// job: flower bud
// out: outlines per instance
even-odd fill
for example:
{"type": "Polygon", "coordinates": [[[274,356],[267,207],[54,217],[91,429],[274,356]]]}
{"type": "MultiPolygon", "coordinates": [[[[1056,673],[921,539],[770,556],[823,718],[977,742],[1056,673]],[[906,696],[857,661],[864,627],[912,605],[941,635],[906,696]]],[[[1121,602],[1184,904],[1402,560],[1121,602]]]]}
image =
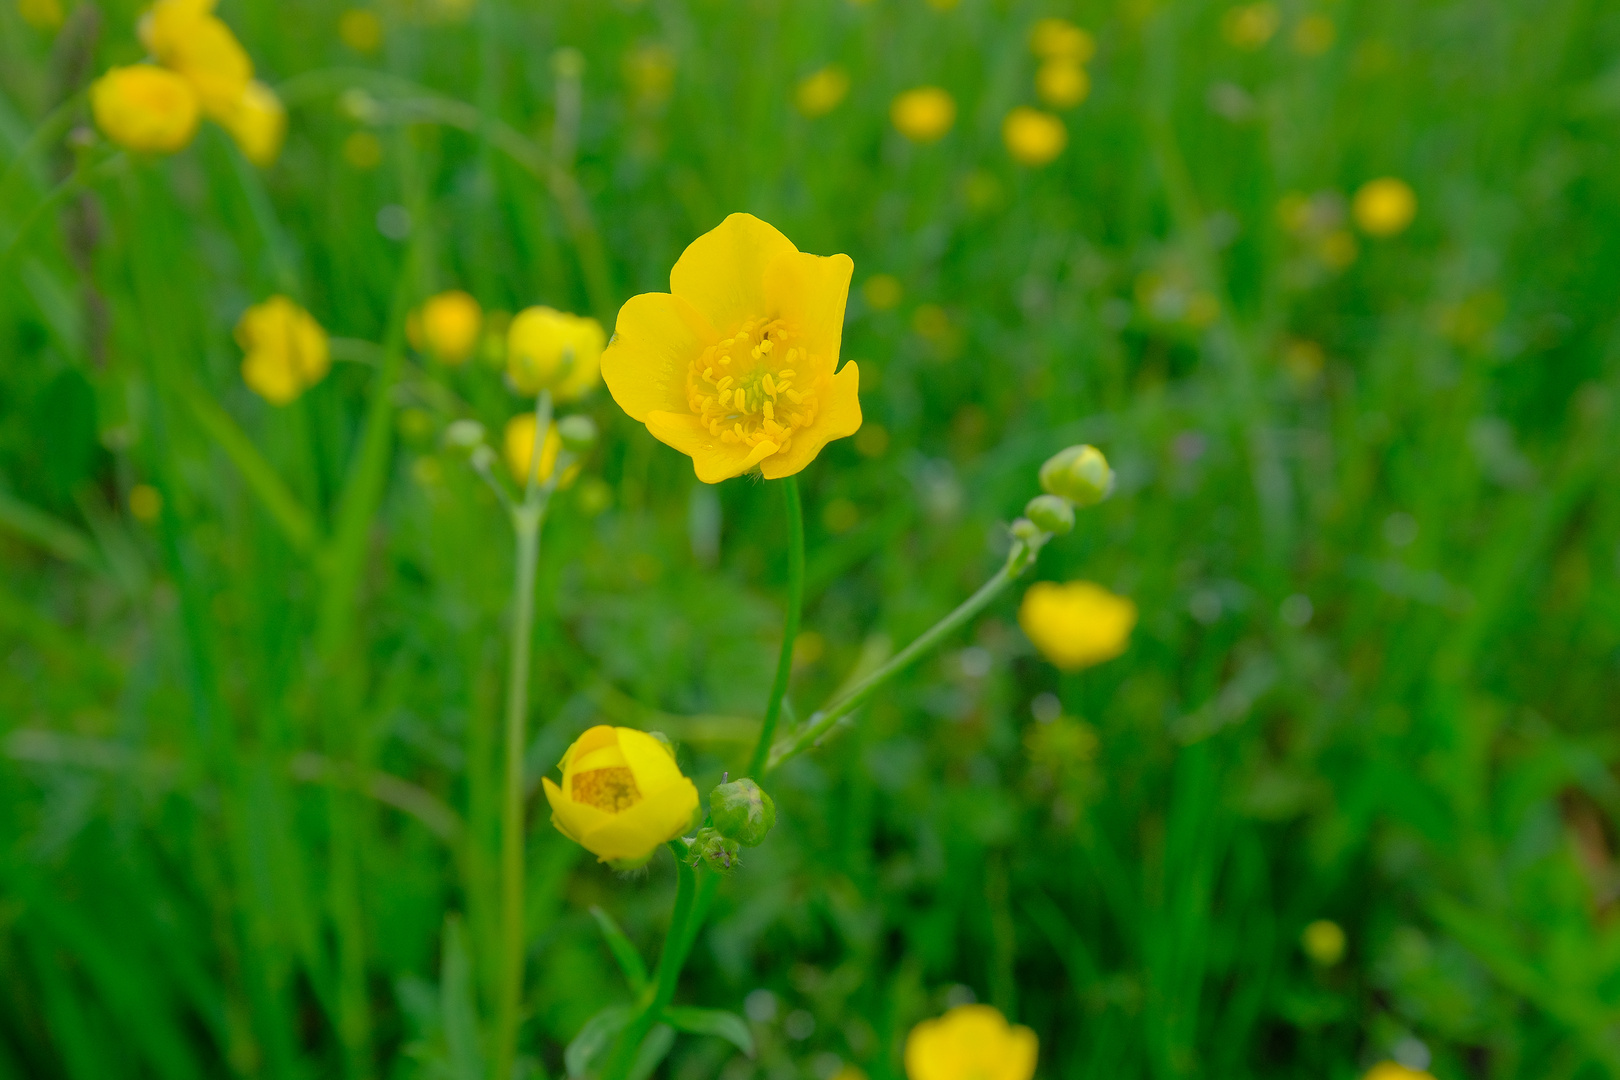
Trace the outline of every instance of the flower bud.
{"type": "Polygon", "coordinates": [[[743,845],[752,847],[759,845],[774,826],[776,817],[774,802],[752,779],[745,778],[717,786],[710,794],[710,813],[715,827],[722,835],[743,845]]]}
{"type": "Polygon", "coordinates": [[[514,318],[508,329],[507,367],[510,384],[521,394],[532,395],[549,387],[558,401],[575,400],[600,382],[600,359],[606,343],[605,332],[596,320],[564,313],[544,306],[535,306],[524,310],[514,318]]]}
{"type": "Polygon", "coordinates": [[[1025,512],[1029,520],[1043,530],[1056,536],[1067,535],[1073,528],[1075,520],[1073,506],[1066,500],[1056,495],[1045,494],[1032,498],[1026,506],[1025,512]]]}
{"type": "Polygon", "coordinates": [[[595,423],[588,417],[583,415],[572,415],[557,421],[557,430],[565,448],[579,453],[588,450],[596,441],[598,432],[595,423]]]}
{"type": "Polygon", "coordinates": [[[1035,541],[1043,532],[1041,528],[1028,518],[1020,517],[1010,524],[1010,532],[1015,539],[1028,543],[1035,541]]]}
{"type": "Polygon", "coordinates": [[[1066,448],[1048,459],[1041,467],[1039,477],[1042,488],[1048,493],[1066,499],[1078,507],[1087,507],[1101,502],[1111,494],[1114,486],[1114,474],[1103,454],[1094,447],[1082,444],[1066,448]]]}
{"type": "Polygon", "coordinates": [[[728,838],[712,827],[706,827],[698,831],[690,847],[689,861],[695,866],[700,860],[712,870],[723,873],[731,872],[740,862],[739,843],[728,838]]]}
{"type": "Polygon", "coordinates": [[[591,728],[570,746],[560,763],[561,784],[544,777],[541,783],[552,810],[552,822],[558,830],[615,868],[631,868],[645,863],[659,845],[681,834],[691,823],[698,805],[697,790],[679,770],[672,750],[658,736],[633,729],[600,725],[591,728]]]}
{"type": "Polygon", "coordinates": [[[486,434],[483,425],[475,420],[463,418],[453,421],[445,428],[442,438],[445,447],[470,451],[483,444],[486,434]]]}

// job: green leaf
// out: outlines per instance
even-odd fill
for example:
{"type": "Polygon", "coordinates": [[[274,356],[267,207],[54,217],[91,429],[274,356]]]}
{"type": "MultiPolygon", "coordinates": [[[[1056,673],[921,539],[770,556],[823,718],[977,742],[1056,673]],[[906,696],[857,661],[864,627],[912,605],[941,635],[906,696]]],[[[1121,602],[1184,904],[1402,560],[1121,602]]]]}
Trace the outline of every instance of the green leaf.
{"type": "Polygon", "coordinates": [[[751,1028],[743,1018],[733,1013],[722,1010],[687,1007],[666,1007],[661,1016],[678,1030],[693,1034],[717,1036],[730,1042],[751,1059],[755,1054],[755,1046],[751,1028]]]}
{"type": "Polygon", "coordinates": [[[594,1060],[610,1047],[614,1038],[635,1016],[635,1008],[626,1004],[617,1004],[605,1008],[589,1019],[564,1051],[565,1066],[569,1077],[578,1078],[585,1076],[594,1060]]]}
{"type": "Polygon", "coordinates": [[[640,995],[649,982],[649,975],[642,959],[624,932],[610,914],[600,907],[593,905],[589,910],[597,922],[613,956],[634,994],[640,995]]]}
{"type": "Polygon", "coordinates": [[[644,1039],[632,1066],[625,1080],[645,1080],[653,1071],[668,1053],[674,1043],[674,1031],[669,1025],[661,1023],[654,1026],[644,1039]]]}
{"type": "Polygon", "coordinates": [[[450,914],[445,920],[439,1006],[450,1072],[454,1080],[480,1080],[484,1072],[479,1046],[477,1017],[473,996],[471,966],[467,952],[463,927],[459,917],[450,914]]]}

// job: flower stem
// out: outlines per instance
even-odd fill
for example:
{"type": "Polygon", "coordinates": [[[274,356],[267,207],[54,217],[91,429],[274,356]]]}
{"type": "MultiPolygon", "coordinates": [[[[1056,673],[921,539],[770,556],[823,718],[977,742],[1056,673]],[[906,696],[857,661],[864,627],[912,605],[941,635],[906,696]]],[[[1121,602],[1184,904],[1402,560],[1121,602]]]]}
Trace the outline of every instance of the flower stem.
{"type": "Polygon", "coordinates": [[[822,710],[811,716],[804,726],[770,754],[764,769],[766,775],[776,770],[781,764],[819,741],[837,722],[857,709],[888,681],[926,654],[981,611],[1033,562],[1041,544],[1016,539],[1003,567],[971,596],[881,667],[822,710]]]}
{"type": "Polygon", "coordinates": [[[758,776],[764,766],[772,744],[791,673],[793,651],[799,628],[803,599],[805,568],[805,550],[802,506],[796,476],[790,475],[783,479],[781,485],[786,501],[789,536],[789,585],[788,606],[777,670],[757,744],[743,776],[758,776]]]}
{"type": "Polygon", "coordinates": [[[505,757],[501,863],[502,899],[499,997],[495,1049],[492,1059],[492,1080],[508,1080],[513,1075],[524,975],[526,940],[524,923],[525,861],[525,791],[526,726],[535,586],[541,529],[555,474],[543,483],[538,479],[538,464],[550,424],[551,402],[549,391],[542,391],[536,403],[536,434],[523,501],[510,505],[509,512],[516,540],[516,560],[505,723],[505,757]]]}

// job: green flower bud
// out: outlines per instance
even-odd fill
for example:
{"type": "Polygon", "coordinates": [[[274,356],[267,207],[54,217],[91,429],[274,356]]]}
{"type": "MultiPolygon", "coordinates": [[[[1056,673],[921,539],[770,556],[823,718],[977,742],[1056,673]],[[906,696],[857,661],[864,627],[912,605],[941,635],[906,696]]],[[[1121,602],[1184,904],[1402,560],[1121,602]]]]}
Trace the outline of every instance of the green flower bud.
{"type": "Polygon", "coordinates": [[[689,848],[688,861],[695,866],[701,861],[712,870],[723,873],[731,872],[740,862],[739,842],[726,837],[714,828],[705,827],[696,834],[689,848]]]}
{"type": "Polygon", "coordinates": [[[753,780],[745,778],[717,786],[710,794],[710,814],[715,828],[724,836],[750,847],[759,845],[774,826],[776,817],[774,802],[753,780]]]}
{"type": "Polygon", "coordinates": [[[1114,486],[1114,475],[1103,454],[1091,445],[1075,445],[1060,451],[1044,463],[1039,472],[1040,483],[1044,491],[1066,499],[1078,507],[1086,507],[1101,502],[1111,494],[1114,486]]]}
{"type": "Polygon", "coordinates": [[[464,418],[453,421],[444,429],[443,442],[446,447],[469,451],[485,442],[485,429],[478,421],[464,418]]]}
{"type": "Polygon", "coordinates": [[[557,422],[557,430],[564,446],[576,452],[582,452],[589,449],[597,440],[597,427],[589,417],[582,415],[572,415],[563,418],[557,422]]]}
{"type": "Polygon", "coordinates": [[[1014,538],[1027,543],[1031,543],[1037,540],[1044,532],[1041,528],[1028,518],[1020,517],[1011,524],[1010,531],[1014,538]]]}
{"type": "Polygon", "coordinates": [[[1025,512],[1029,520],[1043,530],[1056,536],[1067,535],[1073,528],[1075,520],[1073,507],[1068,501],[1056,495],[1045,494],[1032,498],[1026,506],[1025,512]]]}

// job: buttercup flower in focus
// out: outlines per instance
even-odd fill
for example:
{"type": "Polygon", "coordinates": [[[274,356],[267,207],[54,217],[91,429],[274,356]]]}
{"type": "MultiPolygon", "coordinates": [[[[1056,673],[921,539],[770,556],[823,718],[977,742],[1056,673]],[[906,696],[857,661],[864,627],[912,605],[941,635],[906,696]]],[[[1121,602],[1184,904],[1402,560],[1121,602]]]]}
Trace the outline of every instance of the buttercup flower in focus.
{"type": "Polygon", "coordinates": [[[277,295],[246,310],[236,327],[235,336],[245,353],[241,366],[242,376],[248,387],[272,405],[286,405],[322,379],[330,367],[329,341],[326,332],[309,313],[287,297],[277,295]]]}
{"type": "Polygon", "coordinates": [[[1399,178],[1385,177],[1370,181],[1357,190],[1352,201],[1352,215],[1363,232],[1376,237],[1388,237],[1396,235],[1405,230],[1415,218],[1417,207],[1416,197],[1411,187],[1399,178]]]}
{"type": "Polygon", "coordinates": [[[895,98],[891,106],[891,121],[898,131],[913,142],[924,143],[934,142],[946,135],[954,124],[956,109],[955,101],[947,91],[937,87],[925,86],[903,92],[895,98]]]}
{"type": "Polygon", "coordinates": [[[138,152],[170,153],[185,147],[196,133],[200,114],[198,99],[190,84],[178,75],[151,64],[112,68],[95,81],[90,92],[92,112],[98,128],[115,143],[138,152]]]}
{"type": "Polygon", "coordinates": [[[1133,602],[1091,582],[1077,581],[1068,583],[1038,582],[1028,589],[1020,606],[1018,620],[1025,633],[1047,659],[1062,670],[1077,671],[1117,657],[1124,652],[1137,618],[1137,610],[1133,602]]]}
{"type": "Polygon", "coordinates": [[[939,1018],[922,1021],[909,1033],[904,1052],[904,1067],[909,1080],[1029,1080],[1034,1075],[1039,1045],[1034,1031],[1022,1025],[1010,1025],[998,1010],[982,1003],[956,1006],[939,1018]]]}
{"type": "Polygon", "coordinates": [[[858,368],[853,362],[837,370],[843,321],[853,263],[846,254],[822,257],[800,252],[780,231],[750,214],[734,214],[689,246],[671,271],[671,292],[634,296],[620,309],[614,338],[602,358],[602,374],[617,404],[662,442],[692,457],[697,478],[711,484],[759,468],[768,480],[788,476],[803,470],[828,441],[854,434],[861,427],[858,368]]]}
{"type": "Polygon", "coordinates": [[[543,389],[550,389],[558,401],[575,400],[593,388],[600,379],[605,336],[603,329],[595,319],[569,314],[544,306],[533,306],[519,313],[512,321],[508,330],[507,370],[512,386],[522,394],[536,394],[543,389]]]}
{"type": "Polygon", "coordinates": [[[479,344],[483,323],[483,312],[477,300],[463,290],[449,290],[429,298],[408,320],[407,331],[412,346],[446,365],[457,366],[468,361],[479,344]]]}
{"type": "Polygon", "coordinates": [[[563,774],[560,786],[547,777],[542,780],[555,828],[606,862],[626,869],[645,862],[657,847],[691,826],[700,801],[694,784],[681,773],[670,747],[657,737],[634,729],[599,725],[589,729],[570,746],[559,764],[563,774]]]}
{"type": "Polygon", "coordinates": [[[1057,117],[1026,106],[1019,106],[1010,111],[1004,120],[1002,129],[1004,142],[1012,157],[1022,164],[1033,167],[1049,164],[1059,156],[1067,143],[1067,131],[1062,121],[1057,117]]]}

